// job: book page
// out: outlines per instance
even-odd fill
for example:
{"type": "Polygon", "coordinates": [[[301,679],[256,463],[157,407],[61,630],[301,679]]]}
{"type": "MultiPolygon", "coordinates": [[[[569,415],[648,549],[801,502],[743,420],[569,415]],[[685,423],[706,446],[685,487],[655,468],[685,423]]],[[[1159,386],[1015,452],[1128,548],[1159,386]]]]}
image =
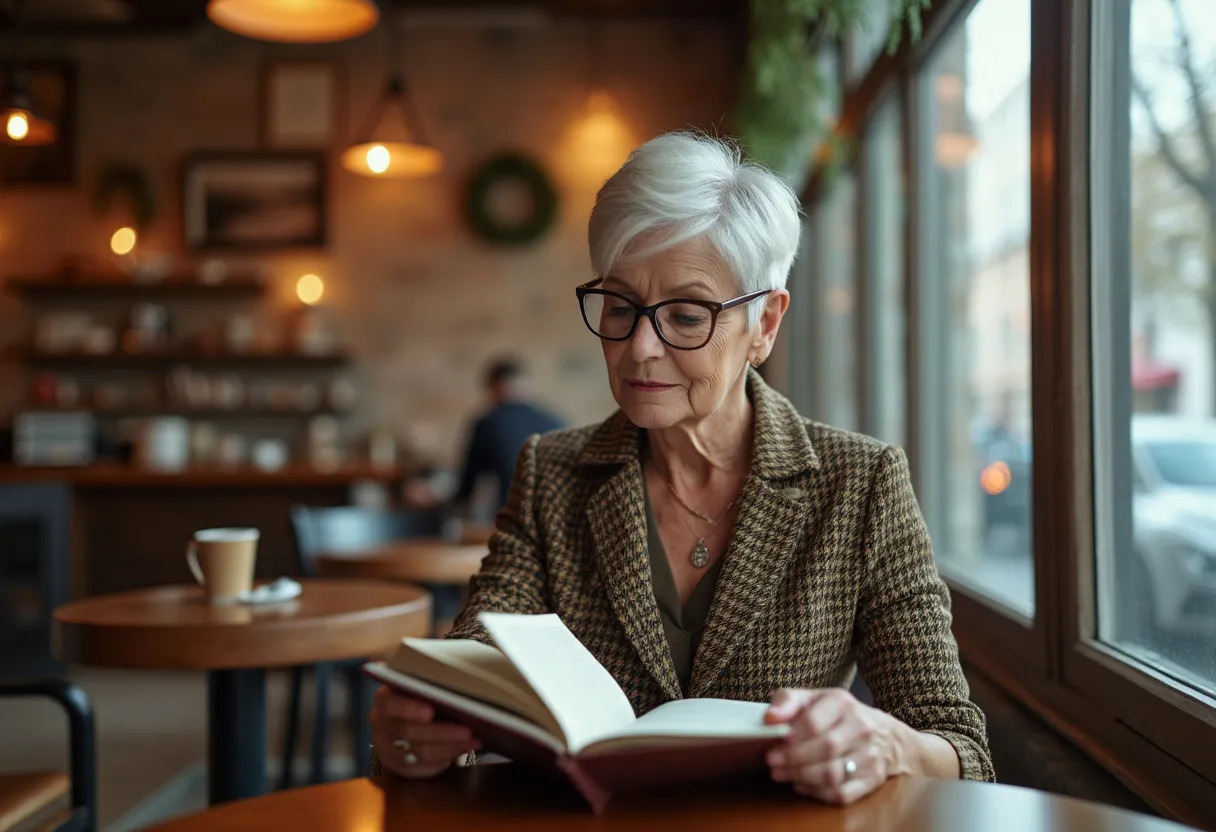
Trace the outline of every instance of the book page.
{"type": "Polygon", "coordinates": [[[593,745],[588,751],[592,753],[603,750],[645,745],[652,741],[656,744],[672,745],[672,740],[691,742],[738,738],[742,739],[779,738],[790,732],[788,724],[766,725],[762,721],[769,704],[710,698],[694,698],[664,703],[593,745]]]}
{"type": "Polygon", "coordinates": [[[565,734],[544,703],[507,657],[499,650],[476,641],[464,639],[455,640],[404,638],[402,645],[387,663],[393,669],[449,689],[499,706],[532,720],[565,743],[565,734]]]}
{"type": "Polygon", "coordinates": [[[540,697],[561,727],[571,753],[576,753],[587,744],[629,726],[636,719],[630,702],[613,678],[555,614],[523,615],[483,612],[478,616],[490,635],[540,697]]]}
{"type": "Polygon", "coordinates": [[[566,746],[561,739],[531,721],[474,698],[399,672],[385,664],[377,662],[364,665],[364,671],[370,676],[396,689],[443,707],[448,707],[460,714],[464,714],[506,730],[550,750],[556,754],[563,754],[566,746]]]}

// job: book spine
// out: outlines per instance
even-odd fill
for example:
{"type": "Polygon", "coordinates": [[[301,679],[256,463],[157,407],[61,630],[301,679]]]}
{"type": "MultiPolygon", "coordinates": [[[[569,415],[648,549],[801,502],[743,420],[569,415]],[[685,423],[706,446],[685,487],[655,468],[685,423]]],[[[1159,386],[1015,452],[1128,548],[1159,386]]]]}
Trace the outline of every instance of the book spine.
{"type": "Polygon", "coordinates": [[[591,777],[579,763],[577,759],[567,754],[557,756],[555,761],[557,766],[568,778],[575,788],[586,801],[595,814],[601,814],[607,806],[611,793],[591,777]]]}

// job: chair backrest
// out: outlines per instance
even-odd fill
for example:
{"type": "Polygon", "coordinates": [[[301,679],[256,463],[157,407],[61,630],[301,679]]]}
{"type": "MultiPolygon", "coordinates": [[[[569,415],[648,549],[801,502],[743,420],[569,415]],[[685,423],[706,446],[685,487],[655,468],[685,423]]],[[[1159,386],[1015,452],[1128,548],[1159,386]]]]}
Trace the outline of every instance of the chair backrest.
{"type": "Polygon", "coordinates": [[[70,749],[69,754],[71,801],[70,817],[54,825],[55,832],[95,832],[97,825],[96,744],[94,716],[91,699],[79,685],[59,679],[42,679],[0,684],[0,699],[33,696],[47,697],[56,701],[68,715],[70,749]]]}
{"type": "Polygon", "coordinates": [[[322,551],[348,551],[413,537],[440,536],[443,530],[444,517],[441,511],[380,511],[349,506],[337,507],[311,507],[296,505],[291,510],[291,522],[300,573],[306,577],[316,575],[315,556],[322,551]]]}

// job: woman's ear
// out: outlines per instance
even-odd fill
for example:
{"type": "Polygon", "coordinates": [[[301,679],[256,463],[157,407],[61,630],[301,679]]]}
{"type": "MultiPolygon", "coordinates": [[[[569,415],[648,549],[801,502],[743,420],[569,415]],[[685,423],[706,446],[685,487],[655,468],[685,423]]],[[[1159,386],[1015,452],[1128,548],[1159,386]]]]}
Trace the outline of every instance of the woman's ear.
{"type": "Polygon", "coordinates": [[[764,308],[758,325],[753,336],[751,348],[751,353],[766,359],[770,352],[783,318],[789,306],[790,298],[789,292],[783,288],[772,292],[764,298],[764,308]]]}

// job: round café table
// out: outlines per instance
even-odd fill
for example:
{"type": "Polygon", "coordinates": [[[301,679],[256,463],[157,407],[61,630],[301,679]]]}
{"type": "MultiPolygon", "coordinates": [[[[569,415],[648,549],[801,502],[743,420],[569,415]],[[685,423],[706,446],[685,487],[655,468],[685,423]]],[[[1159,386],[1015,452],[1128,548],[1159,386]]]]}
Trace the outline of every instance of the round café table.
{"type": "Polygon", "coordinates": [[[488,554],[488,547],[483,543],[467,544],[451,543],[435,538],[415,538],[391,542],[366,549],[318,553],[316,560],[317,571],[325,577],[408,581],[423,584],[464,585],[479,571],[482,559],[488,554]]]}
{"type": "Polygon", "coordinates": [[[63,661],[103,667],[207,671],[209,750],[208,754],[209,800],[213,804],[265,793],[267,750],[265,668],[304,665],[373,656],[393,650],[404,636],[426,636],[430,625],[430,595],[420,587],[374,582],[304,580],[301,596],[289,601],[259,605],[210,605],[197,586],[168,586],[86,598],[59,607],[54,614],[55,655],[63,661]]]}
{"type": "Polygon", "coordinates": [[[760,777],[669,786],[614,798],[602,815],[592,815],[565,782],[543,773],[508,764],[454,770],[428,781],[358,779],[295,790],[230,804],[151,828],[157,832],[325,829],[329,832],[371,832],[375,830],[494,830],[498,832],[568,832],[654,829],[666,832],[794,832],[975,832],[1182,832],[1186,827],[1141,814],[1028,789],[986,783],[909,778],[894,779],[867,798],[847,807],[831,807],[794,795],[789,787],[760,777]]]}

